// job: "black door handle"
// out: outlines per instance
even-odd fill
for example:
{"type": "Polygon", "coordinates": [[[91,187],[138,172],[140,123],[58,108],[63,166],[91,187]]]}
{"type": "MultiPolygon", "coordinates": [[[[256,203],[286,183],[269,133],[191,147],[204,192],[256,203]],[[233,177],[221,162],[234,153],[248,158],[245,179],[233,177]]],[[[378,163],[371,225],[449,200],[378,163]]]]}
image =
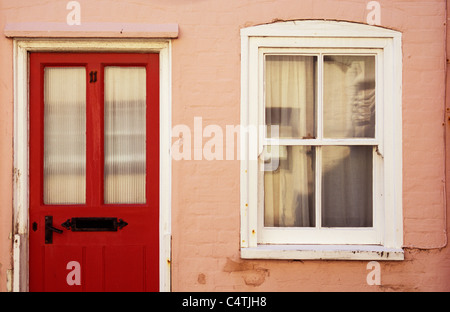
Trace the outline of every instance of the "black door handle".
{"type": "Polygon", "coordinates": [[[53,232],[60,234],[64,233],[63,232],[63,230],[53,227],[53,216],[45,216],[45,244],[52,244],[53,242],[53,232]]]}
{"type": "Polygon", "coordinates": [[[45,227],[49,230],[59,234],[62,234],[63,232],[63,230],[55,228],[56,227],[50,226],[45,227]]]}

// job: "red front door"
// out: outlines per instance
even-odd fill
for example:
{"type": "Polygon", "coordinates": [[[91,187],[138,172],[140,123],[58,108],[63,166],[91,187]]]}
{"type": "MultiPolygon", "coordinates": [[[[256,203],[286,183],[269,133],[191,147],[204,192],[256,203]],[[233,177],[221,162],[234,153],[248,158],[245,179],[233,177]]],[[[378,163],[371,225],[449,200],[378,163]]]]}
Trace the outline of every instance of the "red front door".
{"type": "Polygon", "coordinates": [[[30,291],[159,291],[159,54],[67,53],[31,53],[30,58],[30,173],[30,214],[29,218],[30,236],[30,291]]]}

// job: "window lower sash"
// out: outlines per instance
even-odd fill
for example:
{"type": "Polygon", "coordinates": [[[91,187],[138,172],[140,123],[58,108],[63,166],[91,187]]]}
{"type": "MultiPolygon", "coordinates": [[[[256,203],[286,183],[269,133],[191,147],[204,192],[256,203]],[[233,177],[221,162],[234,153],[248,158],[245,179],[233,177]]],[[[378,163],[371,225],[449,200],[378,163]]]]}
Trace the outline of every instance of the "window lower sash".
{"type": "Polygon", "coordinates": [[[330,244],[347,244],[351,245],[355,244],[362,245],[378,245],[382,244],[382,234],[374,228],[290,228],[274,228],[264,227],[259,230],[258,237],[258,244],[330,244]]]}

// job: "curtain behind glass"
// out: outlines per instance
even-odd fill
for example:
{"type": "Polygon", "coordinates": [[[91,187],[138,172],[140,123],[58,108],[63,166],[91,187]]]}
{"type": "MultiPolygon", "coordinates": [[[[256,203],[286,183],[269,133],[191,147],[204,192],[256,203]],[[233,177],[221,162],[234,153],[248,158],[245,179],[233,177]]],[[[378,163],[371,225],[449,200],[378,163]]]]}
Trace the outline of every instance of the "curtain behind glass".
{"type": "Polygon", "coordinates": [[[271,146],[272,150],[278,148],[283,149],[278,154],[282,155],[279,160],[278,168],[272,171],[264,171],[264,189],[265,187],[264,200],[265,205],[264,224],[267,227],[311,227],[315,226],[314,166],[315,161],[314,154],[314,148],[309,146],[271,146]]]}
{"type": "MultiPolygon", "coordinates": [[[[375,138],[375,56],[324,56],[323,101],[323,128],[324,138],[375,138]]],[[[321,146],[322,156],[322,208],[322,227],[371,227],[373,222],[372,191],[372,146],[321,146]]],[[[280,138],[308,139],[316,137],[315,124],[315,56],[299,56],[275,55],[266,57],[265,78],[266,123],[269,128],[276,124],[280,129],[280,138]]],[[[281,146],[277,152],[278,162],[270,159],[270,153],[265,152],[265,160],[270,160],[271,166],[267,166],[264,175],[264,225],[282,227],[289,226],[302,227],[315,226],[314,213],[315,174],[314,161],[316,151],[314,147],[300,146],[281,146]]],[[[268,138],[271,132],[268,128],[268,138]]]]}
{"type": "Polygon", "coordinates": [[[271,129],[272,124],[278,126],[280,138],[294,138],[298,139],[307,138],[313,138],[315,135],[315,82],[316,56],[266,55],[266,95],[265,93],[267,136],[270,138],[274,132],[271,129]]]}
{"type": "Polygon", "coordinates": [[[373,222],[372,211],[372,160],[373,146],[323,146],[322,151],[322,227],[371,227],[373,222]]]}
{"type": "MultiPolygon", "coordinates": [[[[310,56],[268,55],[266,59],[266,123],[268,130],[268,137],[271,136],[272,126],[279,126],[279,138],[312,138],[315,134],[315,80],[316,56],[310,56]]],[[[272,154],[279,159],[270,159],[271,164],[277,164],[264,172],[264,220],[265,226],[287,227],[309,227],[315,225],[314,190],[314,148],[298,146],[272,146],[265,149],[280,149],[272,154]]]]}
{"type": "Polygon", "coordinates": [[[375,138],[375,56],[350,56],[330,55],[324,57],[324,81],[323,128],[325,138],[375,138]]]}
{"type": "MultiPolygon", "coordinates": [[[[325,138],[375,138],[375,56],[328,55],[324,57],[323,116],[323,129],[325,138]]],[[[322,227],[372,227],[372,158],[373,146],[323,146],[322,151],[322,227]]]]}
{"type": "Polygon", "coordinates": [[[44,71],[44,191],[43,198],[45,204],[85,204],[86,192],[86,73],[85,68],[46,67],[44,71]]]}
{"type": "Polygon", "coordinates": [[[111,66],[105,68],[105,108],[104,151],[105,155],[104,174],[104,203],[146,203],[146,197],[146,73],[146,69],[142,67],[115,67],[111,66]]]}

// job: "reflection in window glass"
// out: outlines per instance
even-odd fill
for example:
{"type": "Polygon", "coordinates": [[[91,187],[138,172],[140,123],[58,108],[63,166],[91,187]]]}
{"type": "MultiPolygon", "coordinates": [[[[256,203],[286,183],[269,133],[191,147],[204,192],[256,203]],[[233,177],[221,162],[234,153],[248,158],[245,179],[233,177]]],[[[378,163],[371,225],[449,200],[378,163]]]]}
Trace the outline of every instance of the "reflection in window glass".
{"type": "Polygon", "coordinates": [[[298,139],[307,138],[313,138],[315,135],[315,91],[316,70],[317,56],[287,55],[266,55],[265,74],[266,92],[265,96],[266,104],[265,112],[267,129],[267,137],[271,137],[274,132],[271,130],[271,126],[278,125],[279,138],[294,138],[298,139]]]}
{"type": "Polygon", "coordinates": [[[264,179],[264,225],[268,227],[315,227],[314,174],[314,148],[306,146],[269,146],[271,154],[265,161],[271,163],[270,166],[265,166],[264,179]]]}
{"type": "Polygon", "coordinates": [[[327,227],[372,227],[372,160],[373,146],[324,146],[322,149],[322,226],[327,227]]]}
{"type": "Polygon", "coordinates": [[[329,55],[324,57],[323,117],[324,138],[375,138],[375,56],[349,56],[329,55]]]}

